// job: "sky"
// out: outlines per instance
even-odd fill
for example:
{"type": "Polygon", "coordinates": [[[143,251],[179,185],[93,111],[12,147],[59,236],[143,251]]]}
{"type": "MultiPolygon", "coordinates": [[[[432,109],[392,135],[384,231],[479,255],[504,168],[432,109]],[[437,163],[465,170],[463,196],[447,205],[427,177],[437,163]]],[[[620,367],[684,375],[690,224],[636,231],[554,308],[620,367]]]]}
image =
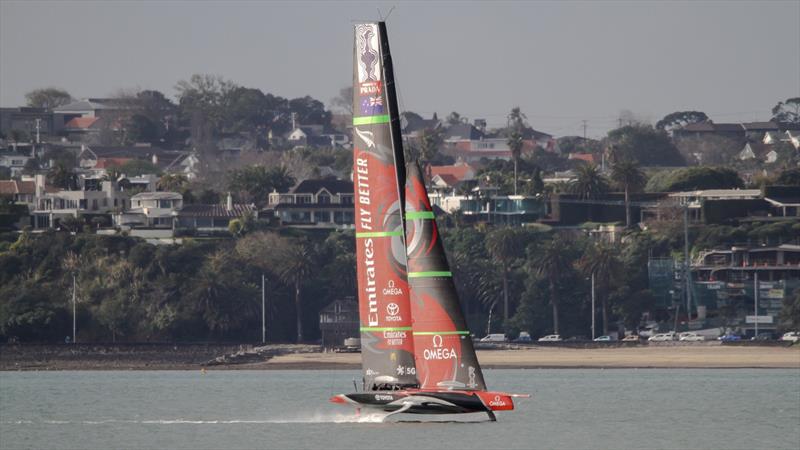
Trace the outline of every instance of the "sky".
{"type": "Polygon", "coordinates": [[[174,2],[22,1],[0,0],[0,106],[23,106],[26,91],[51,86],[65,89],[76,98],[111,96],[122,90],[157,89],[174,98],[176,83],[196,73],[216,74],[243,86],[286,97],[311,96],[328,104],[352,79],[353,23],[389,15],[387,23],[402,110],[411,110],[428,117],[436,111],[441,119],[453,110],[470,119],[485,118],[491,125],[504,126],[509,109],[519,105],[534,128],[558,136],[582,134],[585,119],[589,137],[600,137],[616,125],[621,114],[653,123],[668,113],[681,110],[703,110],[716,122],[768,120],[776,102],[800,95],[800,0],[781,1],[645,2],[624,1],[438,2],[340,2],[178,1],[174,2]]]}

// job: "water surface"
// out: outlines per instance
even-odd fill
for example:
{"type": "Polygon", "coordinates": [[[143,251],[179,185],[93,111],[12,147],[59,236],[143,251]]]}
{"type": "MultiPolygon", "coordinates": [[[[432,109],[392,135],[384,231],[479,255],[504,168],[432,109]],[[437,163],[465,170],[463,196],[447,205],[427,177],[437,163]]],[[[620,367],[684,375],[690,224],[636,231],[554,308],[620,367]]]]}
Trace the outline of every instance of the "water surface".
{"type": "Polygon", "coordinates": [[[486,370],[486,382],[494,389],[533,394],[533,399],[518,399],[516,411],[498,414],[498,423],[486,422],[483,414],[455,416],[394,416],[382,424],[378,415],[356,418],[348,407],[327,403],[331,394],[352,391],[352,379],[361,376],[357,371],[178,371],[126,371],[0,372],[0,448],[179,448],[194,449],[227,448],[349,448],[392,449],[442,448],[453,449],[519,448],[564,449],[587,448],[639,449],[653,448],[764,449],[800,449],[800,371],[792,369],[532,369],[528,370],[486,370]]]}

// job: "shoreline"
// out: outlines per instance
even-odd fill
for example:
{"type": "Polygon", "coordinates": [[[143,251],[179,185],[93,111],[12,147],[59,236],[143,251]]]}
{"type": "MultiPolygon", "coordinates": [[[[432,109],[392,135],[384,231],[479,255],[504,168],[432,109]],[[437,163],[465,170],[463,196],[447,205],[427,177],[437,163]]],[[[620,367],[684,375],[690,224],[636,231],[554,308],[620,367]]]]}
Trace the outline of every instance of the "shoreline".
{"type": "MultiPolygon", "coordinates": [[[[800,346],[785,347],[779,346],[665,345],[603,348],[575,348],[548,346],[534,346],[516,349],[478,350],[477,355],[482,367],[489,370],[510,369],[768,369],[773,368],[800,369],[800,346]]],[[[291,349],[238,363],[211,364],[212,357],[207,356],[224,349],[218,348],[198,354],[197,349],[190,355],[179,352],[144,352],[94,351],[81,354],[73,352],[9,352],[5,347],[0,355],[0,371],[97,370],[310,370],[356,370],[361,368],[361,353],[324,353],[313,351],[291,349]]]]}

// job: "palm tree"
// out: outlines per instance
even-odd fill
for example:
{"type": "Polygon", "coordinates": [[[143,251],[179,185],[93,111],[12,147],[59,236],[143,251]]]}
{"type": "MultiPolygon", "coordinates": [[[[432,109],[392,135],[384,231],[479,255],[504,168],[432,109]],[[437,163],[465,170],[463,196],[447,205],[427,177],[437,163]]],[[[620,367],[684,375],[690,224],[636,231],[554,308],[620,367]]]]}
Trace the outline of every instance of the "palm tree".
{"type": "Polygon", "coordinates": [[[521,132],[515,128],[510,133],[507,143],[510,149],[512,156],[514,167],[514,195],[517,195],[518,175],[518,162],[520,158],[522,149],[524,144],[521,132]]]}
{"type": "Polygon", "coordinates": [[[185,175],[181,174],[163,174],[160,178],[157,184],[159,189],[163,191],[177,192],[181,190],[188,181],[185,175]]]}
{"type": "Polygon", "coordinates": [[[646,181],[645,175],[639,168],[638,164],[632,160],[627,159],[615,162],[612,168],[611,179],[616,183],[618,187],[624,190],[624,197],[626,212],[626,227],[631,228],[631,215],[629,193],[641,190],[646,181]]]}
{"type": "Polygon", "coordinates": [[[579,195],[581,199],[590,199],[595,198],[599,195],[608,191],[608,182],[600,172],[597,166],[593,164],[582,164],[577,169],[577,178],[571,184],[571,191],[579,195]]]}
{"type": "Polygon", "coordinates": [[[505,322],[509,319],[508,283],[509,275],[513,265],[517,259],[521,256],[521,251],[525,249],[520,245],[518,233],[513,228],[504,227],[491,232],[487,237],[486,244],[486,248],[494,261],[500,265],[502,274],[503,309],[505,322]]]}
{"type": "Polygon", "coordinates": [[[559,334],[559,330],[558,309],[559,305],[558,290],[558,283],[561,279],[568,271],[571,265],[571,261],[568,254],[565,249],[569,244],[565,239],[557,235],[549,242],[542,247],[534,254],[529,262],[530,268],[533,272],[546,278],[548,282],[550,295],[550,301],[552,306],[554,334],[559,334]]]}
{"type": "Polygon", "coordinates": [[[303,342],[302,315],[302,284],[310,275],[316,266],[316,252],[313,246],[309,243],[305,241],[297,241],[295,242],[287,242],[277,252],[280,256],[280,265],[274,268],[278,276],[283,283],[293,285],[295,293],[296,326],[297,332],[297,343],[303,342]]]}
{"type": "Polygon", "coordinates": [[[589,276],[594,275],[596,290],[601,301],[603,328],[603,335],[608,335],[608,298],[612,287],[621,277],[623,266],[618,253],[618,247],[605,241],[600,241],[590,246],[582,258],[578,261],[577,266],[585,275],[589,276]]]}

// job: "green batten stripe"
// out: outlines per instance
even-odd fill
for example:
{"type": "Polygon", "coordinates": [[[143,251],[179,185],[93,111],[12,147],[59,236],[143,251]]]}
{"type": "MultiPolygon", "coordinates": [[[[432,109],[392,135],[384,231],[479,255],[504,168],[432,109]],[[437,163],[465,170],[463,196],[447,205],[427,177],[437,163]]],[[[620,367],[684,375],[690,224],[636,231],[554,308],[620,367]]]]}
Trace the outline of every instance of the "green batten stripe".
{"type": "Polygon", "coordinates": [[[420,332],[416,331],[412,333],[415,335],[468,335],[471,333],[468,331],[448,331],[426,332],[420,332]]]}
{"type": "Polygon", "coordinates": [[[411,331],[413,327],[360,327],[360,332],[373,332],[394,331],[411,331]]]}
{"type": "Polygon", "coordinates": [[[434,219],[434,213],[431,211],[410,211],[405,213],[405,218],[410,220],[417,219],[434,219]]]}
{"type": "Polygon", "coordinates": [[[362,125],[379,124],[390,123],[390,118],[388,114],[384,115],[361,117],[353,117],[353,125],[362,125]]]}
{"type": "Polygon", "coordinates": [[[431,271],[427,272],[408,272],[408,278],[416,278],[437,277],[452,277],[452,273],[449,271],[431,271]]]}
{"type": "Polygon", "coordinates": [[[357,232],[356,235],[357,238],[384,237],[399,236],[403,235],[402,231],[386,231],[382,232],[357,232]]]}

